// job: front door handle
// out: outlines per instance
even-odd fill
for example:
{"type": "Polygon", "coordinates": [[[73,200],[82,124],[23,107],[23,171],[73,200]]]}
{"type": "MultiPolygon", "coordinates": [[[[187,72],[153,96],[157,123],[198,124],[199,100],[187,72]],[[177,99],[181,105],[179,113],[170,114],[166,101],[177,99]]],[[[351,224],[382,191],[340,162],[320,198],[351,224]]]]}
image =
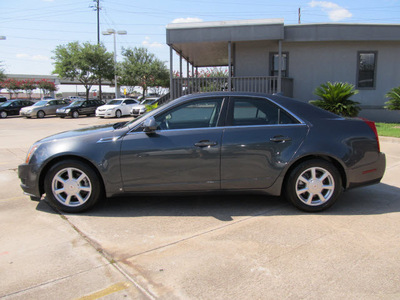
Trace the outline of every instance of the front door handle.
{"type": "Polygon", "coordinates": [[[197,147],[202,147],[200,148],[207,147],[215,146],[219,143],[207,140],[203,140],[201,141],[200,141],[194,144],[197,147]]]}
{"type": "Polygon", "coordinates": [[[277,135],[279,136],[275,136],[271,138],[270,137],[270,141],[277,143],[282,143],[293,140],[289,137],[287,136],[277,135]]]}

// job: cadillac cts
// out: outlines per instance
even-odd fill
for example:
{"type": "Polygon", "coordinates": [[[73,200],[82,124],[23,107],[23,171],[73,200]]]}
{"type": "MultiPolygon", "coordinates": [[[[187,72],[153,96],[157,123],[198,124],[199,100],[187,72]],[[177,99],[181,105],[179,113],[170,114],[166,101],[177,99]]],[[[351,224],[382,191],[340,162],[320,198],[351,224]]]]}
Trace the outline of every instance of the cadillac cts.
{"type": "Polygon", "coordinates": [[[307,211],[320,211],[332,206],[341,195],[342,191],[353,187],[379,183],[385,171],[385,155],[381,152],[374,123],[366,120],[343,118],[300,101],[275,95],[228,92],[219,92],[184,96],[129,122],[88,128],[56,134],[36,142],[30,149],[24,164],[18,166],[22,189],[34,199],[40,199],[43,193],[52,205],[65,212],[79,212],[89,209],[102,198],[130,194],[159,193],[256,191],[276,196],[282,195],[298,208],[307,211]]]}

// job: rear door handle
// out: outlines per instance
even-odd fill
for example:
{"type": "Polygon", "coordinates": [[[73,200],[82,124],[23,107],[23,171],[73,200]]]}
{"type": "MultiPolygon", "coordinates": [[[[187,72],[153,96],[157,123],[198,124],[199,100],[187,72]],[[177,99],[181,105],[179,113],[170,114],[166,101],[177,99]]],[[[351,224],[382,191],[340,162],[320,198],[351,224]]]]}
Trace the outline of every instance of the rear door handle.
{"type": "Polygon", "coordinates": [[[204,141],[200,141],[194,144],[197,147],[206,147],[215,146],[219,143],[207,140],[202,140],[204,141]]]}
{"type": "Polygon", "coordinates": [[[279,136],[275,136],[271,138],[270,137],[270,141],[277,143],[282,143],[293,140],[289,137],[287,136],[277,135],[279,136]]]}

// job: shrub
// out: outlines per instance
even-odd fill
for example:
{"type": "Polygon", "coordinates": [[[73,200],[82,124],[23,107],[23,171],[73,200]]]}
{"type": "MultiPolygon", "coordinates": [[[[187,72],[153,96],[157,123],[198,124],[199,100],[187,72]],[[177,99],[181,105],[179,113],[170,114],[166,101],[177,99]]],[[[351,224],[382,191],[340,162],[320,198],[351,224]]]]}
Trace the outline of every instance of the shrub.
{"type": "Polygon", "coordinates": [[[390,100],[385,103],[386,104],[385,108],[391,110],[400,110],[400,87],[396,87],[394,88],[393,88],[384,96],[390,100]]]}
{"type": "Polygon", "coordinates": [[[310,103],[321,108],[342,116],[349,117],[356,117],[361,109],[358,105],[360,103],[349,99],[351,97],[357,94],[359,90],[354,90],[354,85],[348,83],[336,82],[334,83],[328,82],[323,84],[322,84],[317,88],[315,89],[314,94],[318,96],[321,99],[309,101],[310,103]]]}

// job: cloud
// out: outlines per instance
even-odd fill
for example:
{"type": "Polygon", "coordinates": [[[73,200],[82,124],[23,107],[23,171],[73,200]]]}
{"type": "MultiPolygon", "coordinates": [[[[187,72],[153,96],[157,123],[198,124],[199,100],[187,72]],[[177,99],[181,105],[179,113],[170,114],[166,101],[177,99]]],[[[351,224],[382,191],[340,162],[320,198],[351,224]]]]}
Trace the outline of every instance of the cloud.
{"type": "Polygon", "coordinates": [[[172,23],[187,23],[202,22],[203,20],[199,18],[193,18],[187,17],[189,18],[178,18],[173,20],[172,23]]]}
{"type": "Polygon", "coordinates": [[[143,40],[142,45],[150,48],[161,48],[167,46],[164,44],[162,44],[158,42],[152,42],[150,37],[146,36],[144,42],[143,40]]]}
{"type": "Polygon", "coordinates": [[[19,53],[15,55],[17,56],[15,57],[20,58],[27,60],[38,61],[49,61],[50,59],[49,57],[42,55],[31,55],[24,53],[19,53]]]}
{"type": "Polygon", "coordinates": [[[335,3],[326,1],[314,1],[314,0],[308,3],[310,7],[318,7],[322,9],[322,11],[326,12],[331,20],[334,21],[340,21],[344,19],[352,17],[352,13],[348,10],[342,7],[335,3]]]}

